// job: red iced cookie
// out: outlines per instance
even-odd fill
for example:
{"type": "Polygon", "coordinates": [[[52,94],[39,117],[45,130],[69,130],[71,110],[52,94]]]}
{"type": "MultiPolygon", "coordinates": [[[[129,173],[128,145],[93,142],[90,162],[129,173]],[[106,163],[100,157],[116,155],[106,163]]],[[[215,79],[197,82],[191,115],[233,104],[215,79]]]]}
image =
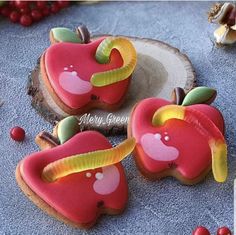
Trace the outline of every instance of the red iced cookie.
{"type": "Polygon", "coordinates": [[[110,110],[114,109],[120,106],[127,91],[130,82],[131,76],[136,64],[136,52],[131,42],[127,39],[119,37],[105,37],[97,39],[93,41],[88,40],[88,31],[86,35],[79,31],[76,33],[66,28],[53,28],[50,33],[50,37],[52,44],[43,54],[41,58],[40,67],[44,85],[56,104],[65,112],[69,114],[76,114],[83,113],[92,108],[102,108],[110,110]]]}
{"type": "MultiPolygon", "coordinates": [[[[58,136],[59,140],[47,133],[42,133],[36,137],[36,141],[44,150],[30,155],[26,157],[18,164],[16,172],[16,177],[20,187],[33,202],[45,211],[56,218],[74,226],[85,227],[91,227],[96,221],[101,214],[119,214],[124,210],[128,197],[128,188],[126,179],[122,164],[118,162],[131,152],[135,145],[134,140],[127,140],[114,148],[104,136],[97,132],[93,131],[82,132],[72,136],[76,132],[76,128],[72,129],[64,134],[63,133],[68,128],[68,122],[63,126],[58,126],[58,136]]],[[[73,123],[69,123],[69,127],[73,127],[73,123]]]]}
{"type": "Polygon", "coordinates": [[[227,174],[227,149],[223,135],[224,129],[224,122],[221,113],[215,108],[206,104],[196,104],[199,103],[208,103],[213,100],[216,94],[214,90],[204,87],[200,87],[194,89],[183,98],[182,105],[174,105],[169,101],[156,98],[149,98],[142,101],[135,106],[131,114],[128,131],[129,135],[136,138],[135,159],[139,169],[147,178],[158,179],[168,176],[172,176],[186,184],[193,184],[199,182],[212,168],[215,179],[219,182],[225,181],[227,174]]]}

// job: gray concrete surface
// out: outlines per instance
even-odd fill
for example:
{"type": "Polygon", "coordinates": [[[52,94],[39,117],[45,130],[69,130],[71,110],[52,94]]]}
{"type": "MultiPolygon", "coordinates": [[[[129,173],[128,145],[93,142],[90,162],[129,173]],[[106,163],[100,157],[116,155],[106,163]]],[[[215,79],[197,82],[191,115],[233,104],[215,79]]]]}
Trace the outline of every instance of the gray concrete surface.
{"type": "MultiPolygon", "coordinates": [[[[161,234],[188,235],[197,225],[205,225],[214,235],[218,227],[223,226],[233,227],[233,180],[236,174],[236,121],[236,107],[235,103],[236,95],[236,46],[232,47],[217,49],[212,42],[212,34],[216,26],[208,24],[206,13],[212,3],[204,2],[110,2],[92,5],[74,6],[29,28],[25,28],[12,24],[5,20],[0,19],[0,97],[4,102],[0,109],[0,234],[161,234]],[[52,127],[42,119],[30,105],[30,99],[26,94],[26,86],[28,73],[34,68],[37,59],[45,48],[49,45],[48,35],[49,29],[55,26],[63,26],[75,28],[80,21],[86,24],[93,34],[109,33],[152,38],[162,40],[178,48],[189,56],[196,71],[198,84],[214,87],[218,90],[218,95],[215,105],[224,113],[227,130],[226,134],[229,147],[229,166],[230,172],[228,181],[224,184],[216,184],[211,173],[203,183],[192,187],[182,186],[174,179],[166,179],[159,182],[150,182],[146,180],[138,173],[132,158],[125,159],[124,163],[129,184],[130,194],[128,207],[123,215],[114,217],[104,216],[92,230],[88,231],[76,230],[65,225],[46,215],[26,198],[17,186],[14,175],[16,165],[26,154],[39,150],[33,140],[36,134],[43,129],[50,131],[52,127]],[[26,141],[22,143],[16,143],[9,138],[9,131],[11,126],[19,125],[25,128],[27,135],[26,141]]],[[[114,137],[110,140],[116,144],[125,137],[114,137]]]]}

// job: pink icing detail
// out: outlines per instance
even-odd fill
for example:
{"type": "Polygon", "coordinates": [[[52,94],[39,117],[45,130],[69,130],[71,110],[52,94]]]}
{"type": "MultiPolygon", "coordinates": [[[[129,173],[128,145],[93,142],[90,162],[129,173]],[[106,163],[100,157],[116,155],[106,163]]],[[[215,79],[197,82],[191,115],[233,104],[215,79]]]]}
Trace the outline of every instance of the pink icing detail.
{"type": "Polygon", "coordinates": [[[75,71],[71,72],[62,72],[59,76],[59,83],[63,89],[69,92],[69,93],[78,95],[87,93],[91,91],[92,87],[93,86],[89,83],[91,82],[84,81],[77,75],[75,71]]]}
{"type": "Polygon", "coordinates": [[[64,144],[54,148],[34,153],[24,158],[20,164],[20,172],[24,181],[37,195],[58,212],[76,223],[83,224],[94,222],[98,217],[100,208],[97,207],[97,202],[104,201],[104,207],[116,210],[120,210],[125,207],[128,197],[128,188],[126,179],[122,164],[120,163],[113,166],[118,170],[110,172],[109,170],[110,181],[115,180],[117,183],[117,171],[119,171],[119,184],[116,184],[116,189],[113,188],[114,191],[109,194],[99,194],[94,191],[93,186],[96,180],[95,175],[104,170],[102,168],[69,175],[60,179],[53,183],[48,183],[42,180],[41,176],[43,168],[48,164],[57,160],[71,155],[110,148],[111,148],[111,145],[105,137],[99,133],[94,131],[85,131],[76,135],[64,144]],[[116,172],[113,177],[112,172],[116,172]]]}
{"type": "MultiPolygon", "coordinates": [[[[162,140],[166,145],[174,147],[179,150],[179,156],[174,161],[177,170],[181,175],[190,180],[200,176],[207,168],[211,167],[211,153],[207,139],[198,132],[192,125],[180,120],[172,119],[166,122],[164,126],[156,127],[152,125],[151,121],[155,111],[164,106],[171,104],[170,102],[162,99],[154,98],[149,98],[143,100],[137,105],[132,113],[130,121],[131,135],[136,138],[137,142],[136,149],[137,156],[136,156],[138,164],[140,164],[140,168],[145,169],[145,171],[153,174],[157,174],[165,170],[169,169],[169,161],[158,161],[151,158],[147,152],[146,148],[143,148],[142,138],[146,133],[153,134],[160,133],[163,137],[168,133],[168,141],[163,138],[162,140]]],[[[193,105],[189,108],[197,110],[206,115],[219,129],[222,133],[224,130],[224,121],[221,113],[215,108],[211,106],[203,104],[199,104],[197,105],[193,105]]],[[[160,134],[155,136],[159,138],[160,134]]]]}
{"type": "Polygon", "coordinates": [[[129,86],[130,78],[124,80],[104,87],[93,87],[86,93],[81,94],[76,94],[69,92],[60,85],[59,78],[63,68],[68,68],[72,69],[78,73],[79,77],[85,81],[90,82],[91,77],[94,73],[106,71],[121,67],[123,65],[123,61],[120,54],[117,50],[113,50],[111,54],[110,61],[108,64],[101,64],[96,61],[95,56],[96,50],[98,46],[104,38],[104,37],[97,40],[87,44],[80,44],[64,42],[51,45],[45,52],[43,56],[43,61],[48,81],[57,95],[62,101],[65,104],[69,107],[73,109],[77,109],[81,108],[86,105],[91,101],[91,95],[97,96],[101,102],[108,104],[114,104],[118,103],[122,99],[126,92],[129,86]]]}
{"type": "Polygon", "coordinates": [[[118,170],[116,166],[112,165],[113,166],[103,167],[102,170],[103,170],[101,179],[100,177],[94,182],[93,187],[95,192],[102,195],[106,195],[111,193],[115,191],[119,185],[120,179],[120,175],[118,170]]]}
{"type": "Polygon", "coordinates": [[[158,161],[172,161],[178,158],[179,154],[179,152],[177,148],[170,146],[165,145],[162,141],[159,134],[158,135],[149,133],[145,134],[141,137],[141,144],[143,148],[145,153],[151,158],[158,161]]]}

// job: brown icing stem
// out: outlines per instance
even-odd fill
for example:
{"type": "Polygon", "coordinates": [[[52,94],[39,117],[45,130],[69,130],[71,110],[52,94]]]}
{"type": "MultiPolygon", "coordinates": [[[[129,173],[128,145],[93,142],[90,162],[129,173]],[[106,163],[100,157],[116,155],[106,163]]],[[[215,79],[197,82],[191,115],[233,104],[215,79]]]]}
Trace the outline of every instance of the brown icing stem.
{"type": "Polygon", "coordinates": [[[174,89],[171,96],[172,98],[172,102],[177,105],[181,105],[183,101],[185,96],[186,96],[184,89],[179,87],[178,87],[174,88],[174,89]]]}
{"type": "Polygon", "coordinates": [[[79,36],[81,38],[82,42],[86,44],[90,42],[90,34],[86,26],[85,25],[81,25],[77,27],[76,32],[79,36]]]}
{"type": "Polygon", "coordinates": [[[51,134],[47,132],[43,131],[45,132],[40,133],[39,137],[43,139],[48,142],[54,146],[56,146],[60,145],[59,140],[51,134]]]}

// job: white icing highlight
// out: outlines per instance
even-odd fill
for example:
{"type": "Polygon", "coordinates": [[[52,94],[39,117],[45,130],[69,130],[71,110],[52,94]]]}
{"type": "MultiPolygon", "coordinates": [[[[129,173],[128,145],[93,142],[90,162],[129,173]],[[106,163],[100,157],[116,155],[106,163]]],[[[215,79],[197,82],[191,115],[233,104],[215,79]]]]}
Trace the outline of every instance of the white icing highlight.
{"type": "Polygon", "coordinates": [[[70,68],[73,68],[73,65],[70,65],[70,68]]]}
{"type": "Polygon", "coordinates": [[[168,140],[169,142],[170,138],[169,136],[165,136],[164,138],[167,142],[168,140]]]}
{"type": "Polygon", "coordinates": [[[90,178],[92,175],[90,172],[87,172],[86,175],[86,177],[90,178]]]}
{"type": "Polygon", "coordinates": [[[68,69],[68,67],[64,67],[64,70],[67,71],[68,69]]]}
{"type": "Polygon", "coordinates": [[[107,195],[113,193],[118,187],[120,183],[120,174],[118,168],[114,165],[110,165],[112,166],[102,167],[103,173],[96,173],[96,176],[95,176],[97,179],[97,174],[99,174],[98,179],[94,182],[93,187],[94,191],[98,194],[103,195],[107,195]],[[101,180],[100,178],[100,174],[103,176],[101,180]]]}

